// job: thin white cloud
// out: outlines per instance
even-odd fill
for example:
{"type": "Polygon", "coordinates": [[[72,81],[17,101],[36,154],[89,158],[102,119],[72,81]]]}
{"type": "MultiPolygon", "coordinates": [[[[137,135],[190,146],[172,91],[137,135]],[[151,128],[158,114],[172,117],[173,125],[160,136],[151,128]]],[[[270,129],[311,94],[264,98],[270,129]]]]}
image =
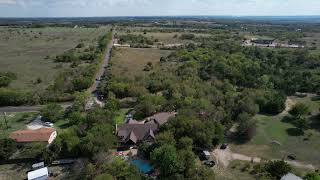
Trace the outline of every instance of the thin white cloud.
{"type": "Polygon", "coordinates": [[[0,0],[0,4],[10,4],[8,5],[12,4],[10,5],[15,4],[17,3],[16,0],[0,0]]]}

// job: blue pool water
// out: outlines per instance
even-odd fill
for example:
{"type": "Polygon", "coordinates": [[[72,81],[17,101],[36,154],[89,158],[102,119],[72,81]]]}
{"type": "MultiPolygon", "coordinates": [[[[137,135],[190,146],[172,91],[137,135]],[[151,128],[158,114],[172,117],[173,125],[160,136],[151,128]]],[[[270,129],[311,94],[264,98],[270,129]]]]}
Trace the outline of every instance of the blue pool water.
{"type": "Polygon", "coordinates": [[[150,163],[147,161],[136,159],[138,160],[132,160],[131,163],[132,164],[138,168],[140,172],[145,173],[149,173],[153,169],[150,163]]]}

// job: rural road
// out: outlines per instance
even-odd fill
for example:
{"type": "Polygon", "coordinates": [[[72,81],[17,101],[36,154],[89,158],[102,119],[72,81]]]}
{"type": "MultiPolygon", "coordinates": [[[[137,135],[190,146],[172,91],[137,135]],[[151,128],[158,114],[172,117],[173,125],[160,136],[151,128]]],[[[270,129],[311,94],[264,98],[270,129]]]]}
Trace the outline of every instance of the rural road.
{"type": "MultiPolygon", "coordinates": [[[[0,107],[0,113],[7,112],[7,113],[20,112],[39,112],[42,107],[44,107],[44,105],[38,105],[36,106],[12,106],[0,107]]],[[[64,103],[57,103],[60,105],[65,109],[71,106],[72,104],[72,102],[66,102],[64,103]]]]}
{"type": "MultiPolygon", "coordinates": [[[[100,104],[98,105],[103,105],[103,102],[99,101],[98,96],[97,89],[100,83],[101,82],[96,80],[100,80],[102,76],[103,76],[108,65],[111,54],[111,50],[113,46],[114,36],[114,32],[112,32],[112,41],[111,39],[107,47],[106,52],[103,63],[102,64],[95,77],[95,81],[89,89],[88,87],[88,90],[91,94],[94,99],[95,103],[100,104]]],[[[40,110],[44,105],[38,105],[34,106],[12,106],[0,107],[0,113],[7,112],[7,113],[20,112],[39,112],[40,110]]],[[[65,109],[68,107],[72,106],[72,102],[68,102],[64,103],[58,103],[65,109]]]]}
{"type": "Polygon", "coordinates": [[[106,52],[103,63],[100,68],[96,74],[95,78],[95,82],[92,85],[88,90],[93,96],[97,96],[97,94],[96,92],[99,85],[101,81],[100,80],[101,78],[104,74],[108,65],[111,54],[111,50],[113,46],[114,36],[114,32],[112,32],[112,39],[107,46],[106,52]]]}

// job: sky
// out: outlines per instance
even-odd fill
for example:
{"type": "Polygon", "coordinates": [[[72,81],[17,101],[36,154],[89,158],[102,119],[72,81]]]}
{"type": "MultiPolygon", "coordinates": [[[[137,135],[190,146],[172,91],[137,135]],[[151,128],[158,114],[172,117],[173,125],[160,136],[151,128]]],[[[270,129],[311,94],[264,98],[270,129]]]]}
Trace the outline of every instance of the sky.
{"type": "Polygon", "coordinates": [[[0,0],[0,17],[81,17],[104,16],[160,16],[183,15],[221,15],[244,16],[285,16],[308,15],[320,15],[320,0],[0,0]]]}

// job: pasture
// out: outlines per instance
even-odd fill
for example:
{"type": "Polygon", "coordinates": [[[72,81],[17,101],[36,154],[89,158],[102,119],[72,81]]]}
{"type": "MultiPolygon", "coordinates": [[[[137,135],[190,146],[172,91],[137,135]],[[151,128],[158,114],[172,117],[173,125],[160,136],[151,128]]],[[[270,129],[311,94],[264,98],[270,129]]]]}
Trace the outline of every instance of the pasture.
{"type": "Polygon", "coordinates": [[[151,49],[135,48],[118,48],[113,52],[113,56],[111,59],[112,66],[111,70],[111,74],[112,74],[116,77],[124,77],[133,78],[142,74],[146,72],[143,70],[145,66],[149,61],[153,64],[160,62],[160,58],[163,56],[167,56],[172,52],[168,50],[151,49]]]}
{"type": "Polygon", "coordinates": [[[86,47],[97,44],[98,38],[106,33],[109,28],[108,27],[94,28],[79,28],[57,27],[33,28],[27,28],[19,27],[15,28],[11,27],[0,27],[0,72],[10,71],[17,74],[17,80],[11,83],[10,87],[14,88],[31,90],[33,91],[45,89],[52,81],[58,73],[68,66],[68,64],[62,64],[54,63],[53,60],[55,56],[75,47],[80,43],[84,43],[86,47]],[[40,83],[35,83],[38,79],[42,79],[40,83]]]}
{"type": "MultiPolygon", "coordinates": [[[[310,125],[310,129],[306,130],[303,134],[296,133],[296,127],[290,123],[285,121],[284,118],[286,114],[282,114],[274,116],[262,115],[257,115],[254,117],[257,121],[257,129],[256,134],[250,142],[243,144],[232,144],[231,147],[232,151],[250,156],[260,157],[264,159],[279,159],[286,158],[290,154],[294,154],[297,161],[302,162],[306,164],[312,164],[319,168],[320,166],[320,159],[319,155],[320,147],[320,141],[319,143],[320,134],[319,121],[315,120],[315,116],[314,118],[311,114],[309,118],[310,125]],[[278,141],[281,145],[276,144],[271,141],[278,141]]],[[[319,112],[320,103],[319,99],[312,99],[308,97],[302,98],[298,98],[296,97],[292,99],[295,103],[302,102],[308,105],[313,115],[318,114],[319,112]]]]}

